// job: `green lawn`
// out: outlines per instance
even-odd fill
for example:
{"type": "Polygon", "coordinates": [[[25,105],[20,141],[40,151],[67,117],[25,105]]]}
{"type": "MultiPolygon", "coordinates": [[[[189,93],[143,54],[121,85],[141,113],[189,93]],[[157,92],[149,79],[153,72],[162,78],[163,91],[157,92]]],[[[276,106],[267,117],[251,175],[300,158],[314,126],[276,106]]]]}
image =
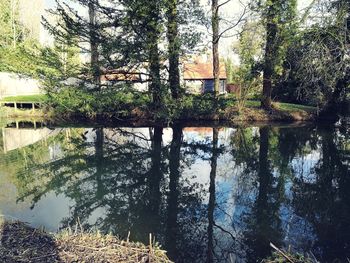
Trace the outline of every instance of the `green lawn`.
{"type": "Polygon", "coordinates": [[[261,103],[260,101],[247,100],[245,105],[248,107],[250,107],[255,108],[260,107],[261,103]]]}
{"type": "Polygon", "coordinates": [[[44,102],[46,99],[46,95],[28,95],[24,96],[18,96],[6,97],[1,100],[1,102],[44,102]]]}
{"type": "Polygon", "coordinates": [[[279,109],[287,111],[300,111],[313,112],[317,111],[317,109],[316,107],[301,105],[297,104],[283,103],[276,103],[276,105],[279,109]]]}
{"type": "MultiPolygon", "coordinates": [[[[290,112],[301,111],[303,111],[311,113],[316,111],[318,109],[315,107],[297,104],[285,103],[277,102],[273,102],[277,109],[290,112]]],[[[260,101],[255,101],[249,100],[246,102],[246,106],[252,108],[256,108],[260,107],[261,103],[260,101]]]]}

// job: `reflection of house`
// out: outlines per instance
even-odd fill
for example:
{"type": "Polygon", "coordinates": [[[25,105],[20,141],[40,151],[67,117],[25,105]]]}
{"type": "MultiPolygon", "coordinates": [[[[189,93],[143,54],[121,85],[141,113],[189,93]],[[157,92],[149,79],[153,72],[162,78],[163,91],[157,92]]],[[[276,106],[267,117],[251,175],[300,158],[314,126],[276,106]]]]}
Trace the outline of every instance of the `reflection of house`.
{"type": "MultiPolygon", "coordinates": [[[[214,92],[214,86],[213,67],[212,62],[195,62],[193,63],[184,63],[183,68],[183,77],[187,91],[191,93],[195,93],[214,92]]],[[[226,71],[224,64],[221,64],[219,73],[220,81],[220,85],[219,89],[220,93],[225,93],[226,87],[226,82],[227,78],[226,71]]]]}
{"type": "Polygon", "coordinates": [[[59,129],[53,130],[46,128],[41,128],[37,129],[27,128],[21,129],[13,128],[2,128],[3,149],[4,153],[17,149],[22,148],[34,144],[51,136],[56,135],[60,131],[59,129]]]}

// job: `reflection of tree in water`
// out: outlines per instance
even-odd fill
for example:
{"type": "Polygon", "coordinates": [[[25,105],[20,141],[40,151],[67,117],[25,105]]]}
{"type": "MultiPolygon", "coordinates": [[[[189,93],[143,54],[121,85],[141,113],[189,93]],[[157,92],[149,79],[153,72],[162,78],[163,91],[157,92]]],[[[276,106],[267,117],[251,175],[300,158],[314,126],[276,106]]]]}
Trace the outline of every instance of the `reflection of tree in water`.
{"type": "Polygon", "coordinates": [[[166,237],[165,246],[168,252],[169,257],[176,261],[179,253],[177,250],[177,242],[180,237],[178,236],[179,232],[178,220],[179,206],[179,196],[180,192],[179,186],[179,182],[181,174],[180,168],[181,162],[181,147],[183,140],[183,136],[182,127],[176,125],[173,129],[173,137],[170,148],[169,157],[169,190],[168,197],[167,214],[166,237]]]}
{"type": "MultiPolygon", "coordinates": [[[[174,127],[173,138],[170,146],[163,146],[162,135],[162,128],[155,127],[150,133],[150,138],[143,137],[138,134],[118,129],[113,130],[95,129],[93,140],[79,136],[71,137],[69,143],[61,143],[61,157],[44,164],[34,163],[26,170],[28,174],[26,181],[33,180],[30,184],[23,185],[21,199],[31,198],[34,206],[45,194],[51,192],[62,193],[73,200],[75,204],[71,208],[71,216],[63,221],[63,227],[74,224],[79,220],[87,228],[95,227],[104,232],[112,232],[125,237],[130,229],[132,239],[141,241],[148,242],[148,234],[152,233],[158,241],[164,244],[172,255],[187,259],[192,262],[198,258],[198,251],[205,253],[205,231],[202,224],[206,219],[205,209],[202,198],[204,191],[199,190],[197,185],[190,185],[186,178],[181,178],[181,168],[194,162],[194,155],[190,157],[181,154],[182,134],[182,127],[174,127]],[[165,179],[165,175],[169,172],[169,176],[165,179]]],[[[196,147],[187,146],[186,150],[190,152],[197,152],[196,147]]]]}
{"type": "Polygon", "coordinates": [[[244,234],[245,238],[245,242],[248,248],[247,252],[247,258],[249,262],[255,262],[269,255],[270,251],[269,243],[271,242],[279,246],[282,238],[280,217],[278,212],[280,207],[283,196],[283,190],[284,185],[281,185],[282,182],[275,178],[272,172],[271,162],[269,159],[269,147],[270,127],[263,127],[259,129],[260,136],[257,174],[257,180],[256,199],[251,210],[251,214],[247,215],[245,219],[247,222],[247,229],[244,234]]]}
{"type": "Polygon", "coordinates": [[[313,246],[314,253],[318,256],[321,261],[329,262],[339,258],[340,262],[345,262],[350,256],[350,226],[349,222],[350,216],[350,197],[349,193],[350,185],[350,149],[349,145],[350,141],[348,130],[338,130],[333,128],[331,132],[320,128],[318,133],[319,135],[319,145],[321,153],[321,157],[314,168],[312,174],[315,176],[308,176],[297,178],[294,184],[294,199],[293,203],[297,213],[309,220],[313,226],[318,238],[316,242],[313,246]]]}
{"type": "MultiPolygon", "coordinates": [[[[269,242],[282,247],[284,235],[280,211],[282,206],[292,206],[314,225],[319,226],[318,238],[326,240],[333,233],[327,233],[322,237],[322,227],[327,226],[334,232],[347,234],[345,220],[350,218],[346,193],[348,166],[344,165],[345,151],[340,153],[340,146],[347,139],[333,133],[334,143],[330,144],[326,139],[327,133],[321,135],[321,146],[314,128],[305,127],[296,129],[263,127],[259,128],[238,128],[231,137],[231,146],[220,146],[218,129],[213,129],[212,139],[201,141],[184,141],[183,130],[181,126],[173,126],[173,138],[168,146],[163,138],[163,129],[158,127],[149,129],[149,137],[130,129],[105,129],[99,128],[82,136],[82,132],[76,134],[57,137],[61,152],[60,157],[42,165],[33,161],[28,167],[26,176],[20,175],[24,180],[21,198],[31,197],[34,205],[42,196],[51,191],[64,194],[73,200],[70,217],[64,220],[63,226],[74,224],[79,219],[86,228],[95,227],[104,232],[112,232],[125,238],[130,230],[132,239],[148,243],[148,236],[151,232],[169,253],[170,257],[179,262],[228,262],[233,254],[250,262],[258,260],[270,253],[269,242]],[[295,158],[300,158],[318,149],[323,146],[323,151],[339,153],[341,162],[335,160],[339,157],[324,156],[319,162],[315,171],[322,180],[311,183],[298,176],[292,163],[295,158]],[[220,157],[229,152],[232,153],[233,163],[227,164],[238,172],[233,176],[237,183],[232,191],[232,195],[235,202],[235,210],[242,209],[240,213],[228,210],[223,205],[218,177],[230,178],[219,173],[220,157]],[[183,173],[199,160],[211,165],[207,180],[209,184],[199,184],[183,173]],[[286,196],[286,184],[296,181],[294,200],[286,196]],[[323,180],[327,181],[331,200],[316,201],[328,188],[323,187],[323,180]],[[340,218],[338,227],[327,221],[327,217],[334,221],[335,213],[342,214],[343,222],[340,218]],[[224,212],[232,222],[226,222],[218,217],[224,212]],[[326,210],[322,205],[328,201],[335,209],[326,210]],[[338,174],[334,178],[325,180],[331,174],[338,174]],[[333,184],[336,177],[339,189],[333,184]]],[[[347,239],[343,237],[337,244],[340,248],[347,239]]],[[[203,176],[194,173],[194,177],[203,176]]]]}
{"type": "Polygon", "coordinates": [[[281,218],[281,212],[282,206],[287,206],[289,202],[285,194],[287,180],[291,180],[295,174],[292,165],[292,161],[298,154],[302,155],[306,145],[310,140],[310,132],[305,132],[304,127],[295,132],[290,129],[278,128],[262,127],[257,130],[253,128],[239,129],[236,134],[232,137],[232,148],[236,164],[241,167],[241,172],[238,178],[238,189],[244,189],[241,191],[237,190],[236,206],[240,206],[243,211],[238,217],[235,222],[241,229],[242,250],[244,251],[249,262],[256,262],[267,256],[271,253],[270,242],[278,246],[282,246],[284,236],[281,218]]]}

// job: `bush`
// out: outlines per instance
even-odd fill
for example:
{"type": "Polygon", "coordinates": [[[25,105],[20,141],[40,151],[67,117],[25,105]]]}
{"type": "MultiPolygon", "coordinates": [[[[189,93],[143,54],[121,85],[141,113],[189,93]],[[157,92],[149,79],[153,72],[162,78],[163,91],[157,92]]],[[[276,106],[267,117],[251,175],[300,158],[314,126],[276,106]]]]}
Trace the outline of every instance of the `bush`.
{"type": "Polygon", "coordinates": [[[103,89],[99,91],[95,91],[78,88],[64,87],[57,92],[49,94],[49,105],[56,113],[66,115],[81,115],[89,117],[95,116],[101,114],[111,114],[122,117],[128,116],[132,110],[136,108],[147,109],[150,103],[148,95],[143,93],[134,91],[127,88],[113,88],[103,89]]]}

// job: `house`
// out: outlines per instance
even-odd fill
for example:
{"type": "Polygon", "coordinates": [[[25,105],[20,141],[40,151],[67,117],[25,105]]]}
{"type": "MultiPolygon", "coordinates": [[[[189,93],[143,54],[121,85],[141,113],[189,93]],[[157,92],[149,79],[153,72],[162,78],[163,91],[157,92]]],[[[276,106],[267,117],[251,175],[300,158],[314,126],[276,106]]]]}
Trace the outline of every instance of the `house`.
{"type": "Polygon", "coordinates": [[[138,91],[143,92],[148,90],[148,87],[147,80],[145,80],[141,71],[139,72],[133,71],[127,72],[129,71],[115,70],[107,70],[100,76],[100,80],[101,84],[106,86],[111,85],[117,84],[118,83],[122,84],[123,83],[130,84],[138,91]]]}
{"type": "Polygon", "coordinates": [[[41,88],[41,86],[39,80],[38,80],[25,76],[14,73],[2,72],[0,72],[0,99],[3,99],[4,97],[21,96],[34,95],[43,94],[44,91],[41,88]]]}
{"type": "MultiPolygon", "coordinates": [[[[183,63],[183,78],[184,82],[187,92],[192,93],[198,94],[208,92],[214,92],[214,86],[213,67],[212,62],[195,62],[191,63],[183,63]]],[[[219,90],[220,94],[226,93],[226,84],[227,78],[225,66],[224,64],[220,64],[219,76],[220,78],[220,85],[219,90]]]]}

